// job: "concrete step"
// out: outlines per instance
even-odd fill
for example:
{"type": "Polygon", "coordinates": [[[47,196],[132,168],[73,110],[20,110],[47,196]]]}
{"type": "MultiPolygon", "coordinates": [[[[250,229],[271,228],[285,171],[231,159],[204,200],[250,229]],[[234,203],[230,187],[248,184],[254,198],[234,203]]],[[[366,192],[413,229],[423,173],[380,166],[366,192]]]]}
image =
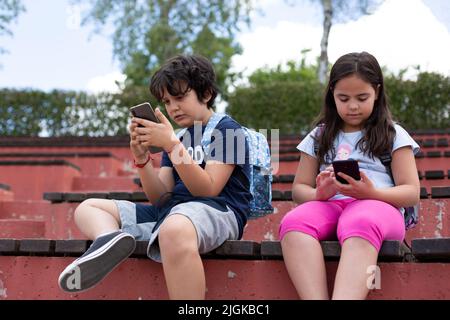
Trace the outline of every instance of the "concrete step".
{"type": "Polygon", "coordinates": [[[18,239],[33,238],[45,238],[45,222],[41,221],[31,220],[9,219],[2,219],[0,222],[0,238],[14,238],[18,239]]]}
{"type": "MultiPolygon", "coordinates": [[[[0,203],[0,219],[12,219],[18,221],[38,221],[44,223],[45,227],[45,232],[44,234],[46,238],[61,239],[81,239],[85,237],[79,230],[74,221],[73,216],[75,209],[80,203],[68,203],[52,204],[46,201],[14,201],[8,202],[0,203]]],[[[18,230],[19,234],[22,231],[18,230]]]]}
{"type": "Polygon", "coordinates": [[[112,191],[121,191],[125,190],[132,191],[136,191],[140,189],[134,182],[134,177],[100,177],[84,176],[82,177],[77,177],[73,179],[73,183],[72,190],[76,192],[77,191],[90,191],[90,192],[107,190],[112,191]]]}
{"type": "MultiPolygon", "coordinates": [[[[0,264],[2,268],[0,279],[3,286],[0,299],[61,300],[71,300],[94,299],[107,300],[122,299],[127,300],[168,299],[168,296],[161,264],[145,259],[129,258],[119,266],[99,284],[90,290],[75,294],[68,294],[59,289],[57,282],[60,273],[75,258],[65,257],[56,257],[0,256],[0,264]]],[[[258,300],[299,299],[282,260],[230,260],[205,260],[204,265],[206,277],[207,299],[235,300],[258,300]]],[[[369,294],[368,300],[427,299],[450,299],[450,283],[447,278],[450,273],[450,263],[413,263],[387,262],[379,264],[379,280],[369,294]]],[[[330,293],[338,265],[336,261],[327,261],[326,266],[330,293]]]]}
{"type": "Polygon", "coordinates": [[[81,175],[80,168],[71,163],[64,160],[20,161],[10,161],[0,160],[0,172],[1,182],[10,186],[10,191],[14,193],[15,199],[41,200],[43,192],[50,192],[55,191],[66,192],[72,189],[72,179],[81,175]]]}
{"type": "Polygon", "coordinates": [[[101,176],[117,176],[119,169],[123,169],[123,164],[121,160],[109,152],[98,152],[94,151],[86,152],[45,152],[41,151],[29,152],[6,152],[0,151],[0,160],[17,161],[34,161],[57,160],[64,160],[69,162],[80,168],[83,175],[96,177],[101,176]]]}
{"type": "Polygon", "coordinates": [[[3,202],[9,202],[14,200],[14,193],[8,190],[2,189],[0,189],[0,203],[3,202]]]}
{"type": "MultiPolygon", "coordinates": [[[[15,240],[11,239],[0,239],[0,264],[2,268],[0,275],[0,299],[75,299],[167,299],[168,296],[161,264],[153,262],[146,257],[147,241],[138,241],[134,253],[94,288],[81,293],[69,294],[60,290],[57,284],[58,275],[65,267],[86,250],[91,242],[86,240],[75,240],[67,241],[44,239],[15,240]]],[[[202,256],[205,269],[207,290],[206,299],[240,300],[253,299],[297,299],[298,297],[287,273],[282,257],[279,242],[264,241],[259,244],[251,241],[228,241],[212,253],[202,256]]],[[[450,253],[450,239],[437,239],[415,240],[412,252],[399,242],[389,241],[384,243],[379,255],[378,268],[368,272],[368,277],[375,279],[373,288],[369,294],[368,299],[450,299],[450,283],[446,281],[450,270],[450,253]],[[414,251],[431,263],[414,263],[414,251]],[[431,254],[428,250],[429,245],[440,248],[431,254]]],[[[340,254],[340,246],[335,242],[321,242],[326,264],[328,288],[331,292],[340,254]]]]}

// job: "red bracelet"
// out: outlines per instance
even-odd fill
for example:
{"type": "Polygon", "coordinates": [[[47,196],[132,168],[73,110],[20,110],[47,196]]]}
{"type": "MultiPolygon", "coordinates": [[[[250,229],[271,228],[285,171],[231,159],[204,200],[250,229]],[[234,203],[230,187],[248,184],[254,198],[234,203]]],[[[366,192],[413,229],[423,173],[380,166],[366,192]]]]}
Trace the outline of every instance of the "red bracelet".
{"type": "Polygon", "coordinates": [[[140,164],[137,164],[135,159],[133,159],[135,169],[136,168],[144,168],[151,159],[152,159],[150,153],[148,153],[148,155],[147,159],[144,163],[140,164]]]}

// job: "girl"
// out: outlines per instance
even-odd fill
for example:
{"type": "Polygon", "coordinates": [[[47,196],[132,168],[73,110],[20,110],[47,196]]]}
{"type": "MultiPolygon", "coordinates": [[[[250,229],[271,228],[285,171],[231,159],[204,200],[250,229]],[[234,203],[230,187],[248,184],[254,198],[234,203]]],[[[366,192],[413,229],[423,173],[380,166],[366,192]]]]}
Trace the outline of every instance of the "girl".
{"type": "Polygon", "coordinates": [[[420,148],[403,128],[393,123],[386,96],[381,68],[374,56],[365,52],[347,54],[338,59],[332,68],[326,91],[324,105],[316,123],[317,127],[304,138],[297,148],[301,151],[301,157],[293,185],[293,199],[299,206],[286,214],[280,225],[280,238],[286,268],[300,297],[304,299],[329,299],[325,265],[320,241],[338,239],[342,247],[339,264],[336,275],[332,299],[365,299],[369,290],[367,283],[369,267],[376,265],[378,253],[384,240],[404,240],[405,228],[401,207],[413,206],[419,202],[420,189],[414,155],[420,148]],[[333,160],[345,160],[351,158],[357,160],[360,168],[361,180],[356,180],[345,174],[337,173],[350,184],[343,184],[337,181],[331,165],[333,160]],[[387,150],[392,150],[392,170],[394,182],[379,158],[387,150]]]}

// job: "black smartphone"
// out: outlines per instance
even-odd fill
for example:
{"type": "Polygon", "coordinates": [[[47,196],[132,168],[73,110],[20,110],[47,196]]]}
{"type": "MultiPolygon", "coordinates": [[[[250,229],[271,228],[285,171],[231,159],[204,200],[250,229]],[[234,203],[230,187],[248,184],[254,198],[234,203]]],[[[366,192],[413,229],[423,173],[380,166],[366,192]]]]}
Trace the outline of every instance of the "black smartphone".
{"type": "Polygon", "coordinates": [[[361,179],[359,169],[358,161],[351,159],[348,160],[337,160],[332,162],[333,167],[336,178],[339,182],[345,184],[350,184],[343,178],[341,177],[336,173],[341,172],[352,177],[352,178],[356,180],[360,180],[361,179]]]}
{"type": "MultiPolygon", "coordinates": [[[[151,103],[146,102],[132,107],[130,109],[131,114],[135,117],[145,119],[153,122],[160,123],[159,119],[156,116],[153,109],[150,104],[151,103]]],[[[163,149],[159,147],[150,146],[149,149],[150,153],[158,153],[163,151],[163,149]]],[[[143,127],[142,125],[138,125],[139,127],[143,127]]]]}

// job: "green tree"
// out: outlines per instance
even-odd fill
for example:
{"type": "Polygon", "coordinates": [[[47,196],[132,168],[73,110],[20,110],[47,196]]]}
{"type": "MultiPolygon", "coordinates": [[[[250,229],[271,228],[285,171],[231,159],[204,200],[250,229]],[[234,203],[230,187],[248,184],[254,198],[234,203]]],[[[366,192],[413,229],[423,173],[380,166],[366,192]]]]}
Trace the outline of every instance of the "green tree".
{"type": "Polygon", "coordinates": [[[226,79],[231,76],[229,70],[232,56],[241,53],[241,48],[235,40],[235,35],[239,30],[241,23],[249,23],[249,14],[252,9],[251,0],[126,0],[119,1],[112,0],[73,0],[77,3],[89,3],[89,8],[83,18],[83,24],[95,24],[95,30],[99,31],[110,23],[114,29],[113,38],[114,54],[122,64],[124,72],[127,76],[126,86],[147,86],[150,74],[166,60],[176,54],[183,53],[194,53],[203,55],[211,59],[215,67],[219,84],[224,93],[226,79]]]}
{"type": "MultiPolygon", "coordinates": [[[[0,36],[8,35],[12,37],[12,32],[9,26],[12,22],[16,21],[20,13],[25,11],[25,8],[20,0],[0,0],[0,36]]],[[[0,54],[5,53],[6,50],[0,46],[0,54]]]]}

